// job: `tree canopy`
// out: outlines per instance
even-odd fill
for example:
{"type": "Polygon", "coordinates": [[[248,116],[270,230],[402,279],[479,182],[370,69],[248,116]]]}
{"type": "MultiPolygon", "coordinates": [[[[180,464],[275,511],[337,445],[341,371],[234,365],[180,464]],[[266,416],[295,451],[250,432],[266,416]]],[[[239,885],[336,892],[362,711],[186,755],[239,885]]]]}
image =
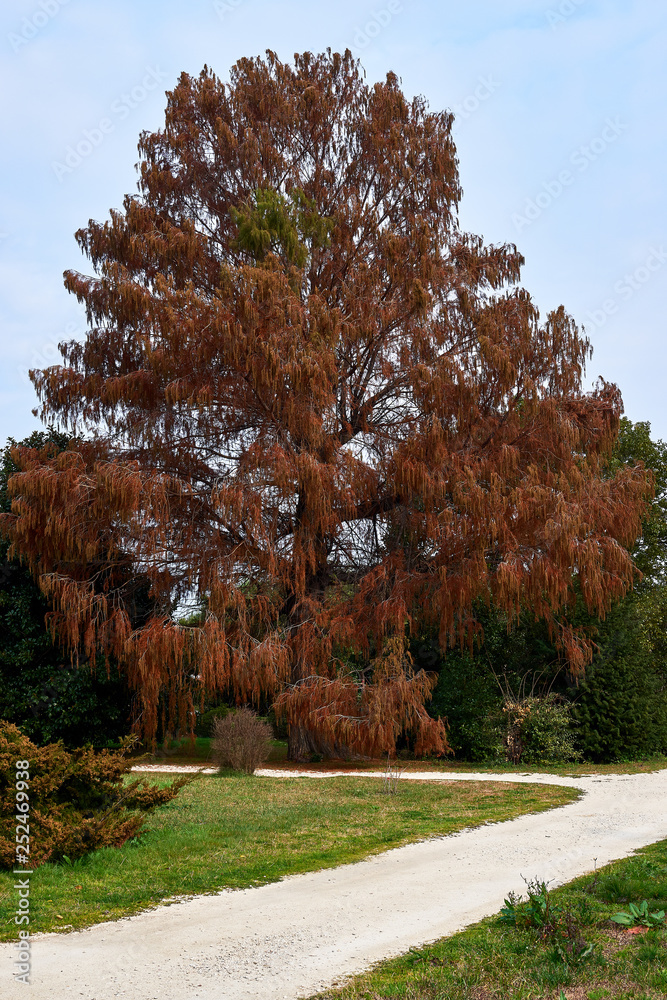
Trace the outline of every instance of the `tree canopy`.
{"type": "Polygon", "coordinates": [[[642,523],[642,533],[632,551],[636,564],[644,576],[643,587],[667,584],[667,444],[660,439],[653,441],[650,435],[650,423],[643,421],[633,423],[626,417],[621,417],[619,432],[610,463],[610,471],[614,474],[622,464],[639,463],[651,472],[655,495],[642,523]]]}
{"type": "MultiPolygon", "coordinates": [[[[116,663],[107,665],[108,669],[88,670],[81,657],[77,668],[67,653],[54,647],[46,625],[52,610],[27,568],[18,557],[7,559],[9,541],[0,531],[0,718],[20,726],[25,736],[41,744],[62,739],[67,746],[74,747],[89,743],[102,748],[128,733],[131,715],[131,697],[126,678],[116,663]]],[[[67,447],[69,439],[66,435],[50,430],[32,434],[18,443],[11,437],[0,453],[0,512],[9,513],[8,479],[19,470],[10,456],[19,449],[44,449],[52,456],[67,447]]],[[[126,568],[126,605],[135,625],[145,621],[150,611],[147,581],[139,578],[129,563],[126,568]]],[[[93,577],[96,567],[80,568],[82,575],[93,577]]]]}
{"type": "Polygon", "coordinates": [[[627,549],[637,537],[651,486],[641,466],[604,472],[619,426],[622,401],[616,387],[601,380],[594,392],[583,393],[582,376],[590,345],[562,306],[544,319],[519,283],[522,258],[514,245],[490,246],[458,228],[459,176],[449,111],[431,112],[423,98],[406,99],[394,74],[369,87],[352,55],[327,52],[282,63],[275,54],[237,62],[226,85],[206,66],[197,79],[183,73],[168,99],[164,129],[140,136],[139,191],[103,224],[92,221],[76,236],[95,273],[66,272],[65,285],[85,306],[89,327],[85,341],[61,344],[64,364],[32,373],[44,419],[57,420],[79,440],[57,457],[24,450],[13,482],[12,537],[61,615],[57,626],[73,648],[103,649],[123,660],[143,706],[139,725],[149,737],[156,731],[159,696],[166,698],[170,715],[187,726],[197,692],[230,691],[242,702],[269,696],[290,723],[290,755],[301,757],[318,737],[367,752],[392,749],[400,732],[412,731],[417,752],[446,750],[445,728],[424,710],[436,678],[411,664],[406,637],[418,623],[437,623],[442,645],[469,642],[476,633],[475,600],[491,600],[514,620],[523,606],[550,624],[575,676],[590,656],[590,644],[562,619],[576,583],[589,609],[600,614],[631,586],[636,571],[627,549]],[[133,629],[112,564],[128,552],[152,582],[156,610],[145,626],[133,629]],[[175,602],[194,596],[206,603],[202,627],[183,627],[170,614],[175,602]],[[83,556],[101,562],[95,582],[77,571],[83,556]]]}

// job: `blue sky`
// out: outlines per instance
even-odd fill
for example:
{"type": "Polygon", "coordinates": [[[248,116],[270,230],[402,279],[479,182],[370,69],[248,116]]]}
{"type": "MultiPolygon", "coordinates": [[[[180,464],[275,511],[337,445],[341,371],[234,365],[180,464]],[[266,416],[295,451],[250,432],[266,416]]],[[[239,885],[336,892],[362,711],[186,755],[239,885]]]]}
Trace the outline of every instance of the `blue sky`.
{"type": "Polygon", "coordinates": [[[19,439],[40,425],[30,412],[37,403],[26,370],[58,363],[57,342],[85,333],[83,310],[61,285],[65,268],[90,269],[72,234],[91,218],[101,220],[136,187],[137,135],[161,126],[166,96],[182,71],[197,74],[206,62],[225,80],[236,59],[273,49],[285,60],[297,51],[353,48],[372,82],[395,70],[407,95],[424,94],[433,109],[453,109],[462,185],[461,225],[492,242],[515,242],[527,260],[522,279],[543,313],[562,303],[589,334],[594,347],[588,382],[599,375],[620,385],[629,418],[651,421],[654,436],[667,439],[665,315],[667,276],[667,217],[666,204],[667,8],[657,0],[471,0],[465,3],[398,0],[324,2],[248,0],[5,0],[0,15],[0,86],[3,94],[0,205],[0,305],[2,348],[0,387],[0,446],[9,435],[19,439]]]}

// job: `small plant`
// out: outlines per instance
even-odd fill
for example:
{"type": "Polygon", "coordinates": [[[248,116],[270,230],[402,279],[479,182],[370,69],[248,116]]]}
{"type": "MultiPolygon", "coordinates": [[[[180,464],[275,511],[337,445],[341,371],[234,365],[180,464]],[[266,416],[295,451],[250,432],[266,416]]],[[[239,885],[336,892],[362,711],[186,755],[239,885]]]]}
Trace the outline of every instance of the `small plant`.
{"type": "Polygon", "coordinates": [[[594,872],[592,880],[585,886],[584,891],[590,895],[591,894],[595,893],[598,886],[599,878],[599,873],[597,867],[597,858],[594,858],[594,872]]]}
{"type": "Polygon", "coordinates": [[[593,945],[587,942],[582,933],[582,926],[589,914],[583,911],[575,913],[570,909],[564,909],[553,904],[547,882],[536,880],[526,881],[528,898],[524,900],[519,894],[510,893],[501,908],[500,921],[519,928],[535,930],[540,939],[553,942],[555,955],[567,965],[576,965],[590,956],[593,950],[593,945]]]}
{"type": "Polygon", "coordinates": [[[272,729],[268,722],[246,706],[222,717],[216,717],[213,722],[212,729],[211,757],[220,768],[229,768],[251,774],[259,766],[267,760],[271,749],[272,729]]]}
{"type": "Polygon", "coordinates": [[[508,923],[521,928],[530,928],[538,930],[541,937],[548,937],[553,931],[555,926],[554,921],[560,911],[553,905],[549,891],[547,882],[535,880],[531,881],[524,880],[527,887],[528,899],[524,901],[521,895],[512,893],[505,899],[500,918],[501,922],[508,923]]]}
{"type": "Polygon", "coordinates": [[[581,930],[581,919],[570,910],[564,910],[557,922],[554,935],[555,951],[558,957],[567,965],[576,965],[590,956],[593,951],[593,944],[586,941],[581,930]]]}
{"type": "Polygon", "coordinates": [[[399,781],[405,768],[399,770],[398,762],[391,762],[388,753],[387,760],[382,782],[382,793],[396,795],[399,781]]]}
{"type": "Polygon", "coordinates": [[[522,912],[521,908],[525,905],[521,894],[511,891],[504,900],[504,904],[500,911],[499,921],[514,926],[523,926],[523,918],[519,916],[522,912]]]}
{"type": "Polygon", "coordinates": [[[629,903],[629,912],[622,911],[615,914],[610,919],[614,922],[627,927],[639,926],[654,927],[665,922],[665,910],[649,912],[648,901],[644,900],[639,906],[633,903],[629,903]]]}

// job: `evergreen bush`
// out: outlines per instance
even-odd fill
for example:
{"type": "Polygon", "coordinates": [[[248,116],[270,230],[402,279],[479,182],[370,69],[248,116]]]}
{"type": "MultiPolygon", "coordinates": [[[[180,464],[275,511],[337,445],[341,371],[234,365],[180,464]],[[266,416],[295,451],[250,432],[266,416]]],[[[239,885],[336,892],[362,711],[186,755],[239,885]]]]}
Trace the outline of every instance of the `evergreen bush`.
{"type": "Polygon", "coordinates": [[[193,776],[185,776],[162,788],[149,784],[145,778],[124,784],[123,780],[133,764],[128,755],[134,742],[131,738],[123,741],[120,751],[95,751],[90,745],[70,752],[60,742],[38,747],[16,726],[3,720],[0,724],[0,866],[11,868],[16,863],[17,785],[17,761],[27,761],[29,773],[27,799],[29,809],[26,818],[30,833],[29,860],[31,868],[66,858],[74,860],[99,847],[121,845],[141,832],[146,812],[173,799],[182,786],[192,781],[193,776]]]}
{"type": "Polygon", "coordinates": [[[664,587],[655,587],[637,595],[632,595],[613,609],[605,622],[600,625],[597,638],[598,650],[575,699],[573,715],[578,727],[578,744],[586,759],[599,763],[629,760],[667,753],[667,671],[665,633],[667,622],[667,595],[664,587]]]}
{"type": "Polygon", "coordinates": [[[667,753],[667,694],[662,679],[650,662],[643,660],[641,655],[619,657],[611,659],[603,658],[591,668],[583,684],[573,709],[573,715],[578,727],[577,742],[586,760],[602,763],[630,760],[667,753]]]}

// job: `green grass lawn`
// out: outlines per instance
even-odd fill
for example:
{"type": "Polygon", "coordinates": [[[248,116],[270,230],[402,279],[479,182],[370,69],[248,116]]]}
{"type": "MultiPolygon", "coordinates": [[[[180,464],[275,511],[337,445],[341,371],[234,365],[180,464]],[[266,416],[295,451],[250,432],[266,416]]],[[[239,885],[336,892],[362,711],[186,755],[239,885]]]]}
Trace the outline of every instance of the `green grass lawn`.
{"type": "Polygon", "coordinates": [[[667,993],[667,931],[664,925],[635,936],[609,921],[610,916],[646,899],[651,910],[667,910],[667,840],[638,851],[635,856],[610,864],[593,876],[582,877],[550,893],[552,904],[561,909],[555,919],[564,927],[571,926],[571,937],[543,932],[538,928],[518,928],[504,922],[498,915],[430,946],[411,950],[406,956],[377,965],[370,973],[353,978],[345,987],[320,994],[318,1000],[483,1000],[557,1000],[561,995],[570,1000],[663,1000],[667,993]]]}
{"type": "MultiPolygon", "coordinates": [[[[335,866],[411,842],[568,803],[579,795],[574,789],[548,786],[489,783],[452,783],[402,782],[395,795],[383,794],[381,781],[348,777],[317,782],[306,779],[273,779],[225,774],[198,777],[173,800],[150,815],[142,837],[119,848],[104,848],[72,864],[45,864],[31,876],[31,932],[82,927],[134,913],[175,896],[213,892],[225,888],[243,888],[277,880],[287,875],[335,866]]],[[[0,903],[5,914],[14,913],[13,875],[4,871],[0,875],[0,903]]],[[[2,919],[0,935],[5,941],[17,936],[12,914],[2,919]]],[[[165,776],[150,779],[164,783],[165,776]]]]}

